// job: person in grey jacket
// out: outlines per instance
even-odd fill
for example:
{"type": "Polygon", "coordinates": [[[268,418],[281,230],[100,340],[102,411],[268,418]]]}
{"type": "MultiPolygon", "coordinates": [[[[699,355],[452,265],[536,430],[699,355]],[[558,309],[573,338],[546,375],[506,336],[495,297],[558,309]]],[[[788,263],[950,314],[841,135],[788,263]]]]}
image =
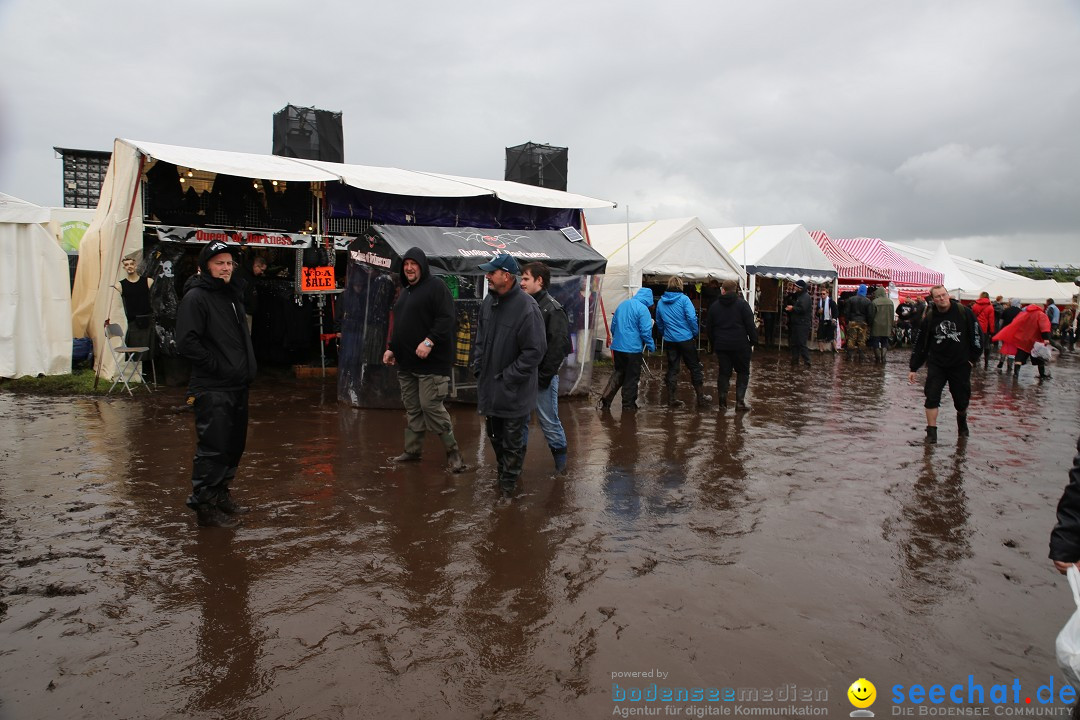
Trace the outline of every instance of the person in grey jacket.
{"type": "Polygon", "coordinates": [[[486,273],[489,292],[480,309],[473,367],[477,382],[478,413],[486,417],[485,427],[497,461],[499,486],[504,498],[512,497],[522,470],[525,446],[525,431],[531,412],[536,406],[538,387],[538,368],[546,353],[546,331],[540,309],[535,300],[521,289],[518,281],[519,265],[511,255],[500,253],[478,268],[486,273]]]}

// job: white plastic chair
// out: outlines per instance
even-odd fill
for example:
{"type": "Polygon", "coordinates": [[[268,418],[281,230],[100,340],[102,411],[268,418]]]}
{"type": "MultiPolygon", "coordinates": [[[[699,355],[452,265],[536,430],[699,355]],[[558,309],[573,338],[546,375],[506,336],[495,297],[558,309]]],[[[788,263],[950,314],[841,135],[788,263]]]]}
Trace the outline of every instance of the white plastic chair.
{"type": "Polygon", "coordinates": [[[148,392],[152,392],[142,373],[140,359],[143,353],[149,352],[149,347],[142,346],[138,347],[125,345],[123,339],[123,331],[120,325],[113,323],[106,323],[105,328],[106,341],[112,354],[116,368],[113,383],[108,392],[111,393],[118,383],[122,383],[130,395],[134,394],[128,382],[136,379],[146,387],[148,392]],[[120,338],[119,344],[113,343],[113,338],[120,338]]]}

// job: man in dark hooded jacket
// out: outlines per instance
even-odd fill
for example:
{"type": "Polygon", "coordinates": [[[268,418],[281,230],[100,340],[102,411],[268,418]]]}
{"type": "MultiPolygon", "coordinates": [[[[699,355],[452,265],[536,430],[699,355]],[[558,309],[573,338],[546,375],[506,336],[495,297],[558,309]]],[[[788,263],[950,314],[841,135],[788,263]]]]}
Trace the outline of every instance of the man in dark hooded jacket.
{"type": "Polygon", "coordinates": [[[225,242],[215,241],[204,247],[197,258],[201,273],[189,280],[188,289],[179,306],[176,327],[176,347],[192,364],[189,388],[194,398],[197,444],[192,473],[192,493],[186,504],[196,511],[199,526],[234,527],[239,523],[233,516],[248,511],[231,500],[230,488],[245,448],[248,417],[248,389],[256,374],[256,363],[244,312],[242,282],[233,283],[234,252],[225,242]]]}
{"type": "Polygon", "coordinates": [[[393,307],[393,330],[382,361],[387,365],[397,365],[399,383],[407,417],[403,452],[393,459],[398,462],[420,461],[426,429],[438,435],[446,450],[448,468],[453,472],[462,472],[465,468],[453,430],[451,418],[443,403],[449,392],[449,384],[454,354],[454,335],[455,315],[452,295],[444,282],[431,274],[426,256],[420,248],[412,247],[404,254],[401,272],[402,289],[393,307]]]}
{"type": "Polygon", "coordinates": [[[486,273],[489,292],[480,309],[473,367],[477,382],[478,413],[486,417],[486,430],[492,445],[498,466],[498,482],[504,498],[512,497],[522,470],[525,447],[525,431],[531,412],[536,406],[538,387],[538,368],[545,355],[547,347],[545,326],[540,309],[535,300],[522,289],[518,281],[519,265],[510,254],[500,253],[478,268],[486,273]]]}
{"type": "Polygon", "coordinates": [[[711,305],[707,314],[706,327],[710,340],[718,361],[718,394],[720,411],[726,410],[731,371],[736,371],[736,411],[743,412],[751,410],[744,400],[749,381],[751,356],[757,341],[757,331],[752,308],[739,294],[737,281],[725,280],[721,287],[721,297],[711,305]]]}
{"type": "Polygon", "coordinates": [[[811,366],[808,344],[813,318],[813,309],[812,302],[807,292],[807,282],[801,279],[796,282],[797,291],[785,309],[789,316],[789,343],[791,355],[791,365],[796,366],[801,358],[807,367],[811,366]]]}

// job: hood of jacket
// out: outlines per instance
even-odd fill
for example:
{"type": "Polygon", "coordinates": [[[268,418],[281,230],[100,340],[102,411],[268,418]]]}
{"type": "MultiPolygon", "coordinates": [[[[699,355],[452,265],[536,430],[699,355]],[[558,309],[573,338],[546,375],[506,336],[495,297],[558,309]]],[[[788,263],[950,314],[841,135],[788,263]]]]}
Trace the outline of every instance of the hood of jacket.
{"type": "Polygon", "coordinates": [[[980,297],[975,302],[976,305],[993,305],[992,301],[988,298],[984,298],[980,297]]]}
{"type": "Polygon", "coordinates": [[[676,291],[665,291],[661,298],[657,301],[657,305],[669,305],[675,302],[678,302],[679,297],[684,296],[684,293],[676,291]]]}
{"type": "Polygon", "coordinates": [[[407,260],[414,260],[420,267],[420,277],[416,285],[418,285],[428,278],[430,274],[428,260],[424,252],[418,247],[411,247],[402,257],[402,267],[400,271],[400,280],[403,287],[409,287],[409,283],[404,274],[404,262],[407,260]]]}
{"type": "Polygon", "coordinates": [[[874,293],[874,299],[886,298],[887,294],[886,290],[882,287],[878,287],[874,293]]]}
{"type": "Polygon", "coordinates": [[[647,307],[651,307],[654,301],[652,289],[647,288],[640,288],[634,296],[634,299],[642,303],[647,307]]]}
{"type": "Polygon", "coordinates": [[[1036,304],[1030,304],[1022,310],[1025,312],[1045,312],[1043,306],[1036,304]]]}
{"type": "Polygon", "coordinates": [[[735,302],[741,295],[737,292],[732,292],[734,293],[722,294],[717,298],[717,302],[719,302],[726,306],[734,304],[735,302]]]}
{"type": "Polygon", "coordinates": [[[866,296],[867,294],[867,287],[865,284],[861,284],[858,286],[858,290],[857,294],[859,295],[866,296]]]}

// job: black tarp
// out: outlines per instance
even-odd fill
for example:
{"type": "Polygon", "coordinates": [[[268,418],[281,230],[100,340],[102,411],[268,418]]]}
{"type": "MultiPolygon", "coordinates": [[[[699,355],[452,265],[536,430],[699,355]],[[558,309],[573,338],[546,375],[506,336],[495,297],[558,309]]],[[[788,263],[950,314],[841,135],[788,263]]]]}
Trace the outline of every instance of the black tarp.
{"type": "Polygon", "coordinates": [[[606,259],[583,241],[571,242],[562,232],[543,230],[516,230],[387,225],[374,225],[350,245],[351,260],[398,273],[402,256],[409,248],[418,247],[424,251],[433,270],[448,274],[461,275],[484,274],[477,268],[499,252],[508,252],[522,264],[541,261],[557,275],[592,275],[605,273],[606,259]]]}

